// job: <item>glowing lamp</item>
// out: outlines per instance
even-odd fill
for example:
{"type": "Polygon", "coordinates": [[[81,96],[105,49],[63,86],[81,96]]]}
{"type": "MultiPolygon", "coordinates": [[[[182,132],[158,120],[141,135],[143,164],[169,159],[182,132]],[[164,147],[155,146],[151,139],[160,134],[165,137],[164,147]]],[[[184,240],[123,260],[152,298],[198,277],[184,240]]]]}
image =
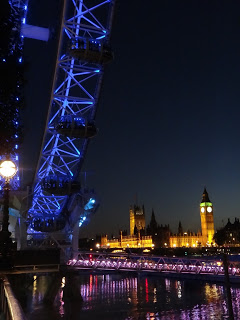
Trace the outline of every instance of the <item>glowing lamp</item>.
{"type": "Polygon", "coordinates": [[[6,161],[2,161],[0,165],[0,174],[3,178],[8,179],[12,178],[17,172],[17,168],[14,162],[10,160],[4,160],[6,161]]]}

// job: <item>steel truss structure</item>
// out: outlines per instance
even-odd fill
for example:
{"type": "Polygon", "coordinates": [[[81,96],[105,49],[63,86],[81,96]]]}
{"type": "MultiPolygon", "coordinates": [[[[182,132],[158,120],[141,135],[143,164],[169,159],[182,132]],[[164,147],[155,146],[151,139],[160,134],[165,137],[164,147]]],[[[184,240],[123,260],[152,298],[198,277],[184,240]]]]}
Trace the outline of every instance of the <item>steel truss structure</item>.
{"type": "MultiPolygon", "coordinates": [[[[172,274],[208,276],[218,276],[220,281],[224,276],[224,268],[222,256],[195,258],[183,258],[181,257],[177,258],[142,255],[130,254],[108,253],[80,252],[79,251],[77,259],[68,260],[68,265],[77,269],[83,269],[127,271],[148,272],[167,274],[172,274]]],[[[240,282],[240,261],[239,256],[234,257],[229,256],[228,272],[231,277],[234,277],[233,281],[240,282]]]]}
{"type": "Polygon", "coordinates": [[[64,0],[62,16],[61,32],[58,47],[58,57],[55,70],[54,81],[46,126],[39,160],[36,172],[32,204],[28,213],[29,221],[28,233],[33,235],[37,233],[39,238],[40,234],[62,230],[71,230],[77,222],[80,227],[86,219],[88,214],[95,211],[98,204],[92,191],[81,189],[79,175],[86,152],[90,137],[94,135],[89,133],[93,128],[106,59],[104,59],[109,53],[109,42],[114,4],[114,0],[64,0]]]}

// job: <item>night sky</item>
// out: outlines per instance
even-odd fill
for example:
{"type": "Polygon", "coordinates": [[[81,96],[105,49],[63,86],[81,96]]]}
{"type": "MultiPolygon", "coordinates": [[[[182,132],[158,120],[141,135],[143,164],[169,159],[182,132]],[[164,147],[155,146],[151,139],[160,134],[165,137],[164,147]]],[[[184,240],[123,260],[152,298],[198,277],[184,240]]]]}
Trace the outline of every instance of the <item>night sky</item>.
{"type": "MultiPolygon", "coordinates": [[[[118,0],[112,32],[112,46],[115,57],[114,61],[106,67],[103,88],[97,114],[98,135],[91,141],[85,161],[83,170],[87,170],[87,184],[95,189],[100,198],[101,206],[88,225],[81,229],[81,236],[92,236],[98,233],[117,234],[118,230],[129,228],[129,206],[135,202],[145,205],[147,223],[153,207],[158,224],[170,224],[171,230],[175,232],[180,219],[185,230],[190,229],[197,231],[200,227],[199,203],[205,185],[214,206],[214,219],[216,227],[220,227],[227,222],[227,218],[239,217],[240,171],[240,111],[239,107],[240,69],[240,1],[204,0],[150,0],[148,4],[135,0],[118,0]]],[[[26,100],[27,104],[24,119],[25,130],[26,134],[22,150],[23,183],[29,183],[36,166],[48,105],[55,52],[55,42],[53,38],[48,44],[26,39],[25,44],[25,55],[29,65],[27,75],[26,100]]],[[[59,0],[43,1],[30,0],[27,23],[51,27],[53,31],[58,21],[56,10],[59,0]]]]}

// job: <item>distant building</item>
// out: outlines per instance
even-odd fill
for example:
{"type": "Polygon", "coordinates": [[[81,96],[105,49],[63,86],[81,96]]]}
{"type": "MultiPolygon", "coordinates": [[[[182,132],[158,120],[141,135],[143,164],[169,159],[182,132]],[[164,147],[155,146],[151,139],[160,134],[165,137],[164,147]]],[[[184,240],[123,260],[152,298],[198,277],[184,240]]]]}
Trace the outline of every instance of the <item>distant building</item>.
{"type": "Polygon", "coordinates": [[[141,207],[137,205],[131,206],[129,211],[130,227],[130,235],[127,235],[126,231],[120,233],[119,238],[112,239],[108,239],[107,235],[101,237],[101,247],[108,248],[130,248],[173,247],[171,248],[180,247],[202,247],[215,245],[214,236],[213,206],[209,198],[206,188],[204,188],[200,205],[201,231],[196,233],[189,231],[183,232],[183,228],[180,221],[177,234],[171,234],[169,225],[158,225],[153,209],[152,212],[151,219],[146,229],[146,227],[144,206],[141,207]]]}
{"type": "Polygon", "coordinates": [[[162,224],[160,225],[159,226],[156,220],[154,210],[152,210],[151,220],[146,229],[146,234],[152,236],[152,240],[156,248],[161,247],[165,247],[169,246],[170,232],[169,224],[164,226],[162,224]]]}
{"type": "Polygon", "coordinates": [[[183,232],[181,224],[179,223],[178,234],[170,236],[170,247],[193,247],[212,246],[214,243],[213,236],[214,238],[214,229],[213,210],[213,206],[210,200],[207,192],[205,187],[202,197],[202,200],[200,204],[201,229],[201,232],[195,233],[189,231],[187,232],[183,232]]]}
{"type": "Polygon", "coordinates": [[[139,231],[137,235],[131,235],[123,236],[121,231],[119,238],[113,239],[109,239],[108,240],[107,235],[101,237],[101,247],[106,248],[152,248],[153,245],[151,236],[141,236],[139,231]]]}
{"type": "Polygon", "coordinates": [[[226,225],[222,228],[216,231],[214,238],[217,244],[223,246],[239,247],[240,245],[240,223],[238,218],[235,218],[235,220],[232,224],[230,221],[230,219],[228,219],[228,221],[226,225]]]}
{"type": "Polygon", "coordinates": [[[135,205],[132,207],[131,205],[129,213],[130,217],[130,235],[133,236],[134,234],[136,235],[138,231],[145,231],[145,210],[143,205],[142,208],[139,206],[135,205]]]}
{"type": "Polygon", "coordinates": [[[130,207],[129,213],[130,223],[130,235],[123,235],[123,232],[121,230],[119,238],[112,239],[108,239],[107,235],[101,237],[101,247],[106,248],[153,248],[152,236],[145,236],[145,213],[144,206],[140,207],[136,205],[130,207]]]}

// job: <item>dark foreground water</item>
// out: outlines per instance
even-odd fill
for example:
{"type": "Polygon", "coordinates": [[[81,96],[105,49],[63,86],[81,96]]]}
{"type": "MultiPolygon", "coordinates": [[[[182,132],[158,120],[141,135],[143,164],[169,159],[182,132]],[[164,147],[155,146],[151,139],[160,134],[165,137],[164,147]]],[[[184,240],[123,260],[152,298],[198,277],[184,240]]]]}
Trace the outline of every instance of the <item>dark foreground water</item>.
{"type": "MultiPolygon", "coordinates": [[[[37,279],[32,286],[28,288],[28,302],[25,308],[29,319],[49,319],[53,320],[57,319],[90,320],[96,319],[101,320],[146,319],[146,320],[161,319],[177,320],[180,319],[185,320],[189,319],[200,320],[213,319],[211,320],[224,319],[228,319],[226,299],[223,285],[208,283],[204,283],[197,281],[179,281],[172,279],[159,278],[155,276],[139,276],[115,274],[100,275],[92,274],[81,274],[76,277],[76,282],[79,287],[83,298],[83,302],[75,304],[64,303],[62,299],[62,290],[59,291],[54,307],[46,307],[41,303],[49,278],[42,276],[37,279]]],[[[235,319],[240,319],[240,288],[232,288],[233,304],[235,319]]]]}

